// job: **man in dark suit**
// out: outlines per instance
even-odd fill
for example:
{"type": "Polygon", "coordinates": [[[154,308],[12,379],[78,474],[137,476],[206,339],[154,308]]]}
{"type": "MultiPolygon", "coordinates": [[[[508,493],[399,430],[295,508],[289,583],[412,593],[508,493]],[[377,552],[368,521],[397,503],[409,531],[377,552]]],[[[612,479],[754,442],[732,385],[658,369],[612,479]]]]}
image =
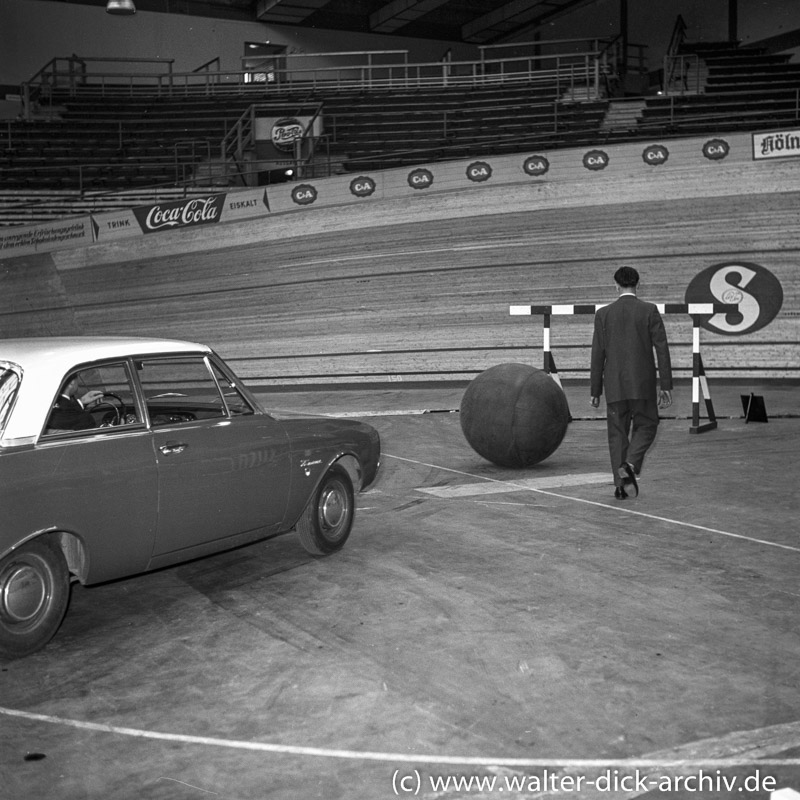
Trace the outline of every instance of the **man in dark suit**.
{"type": "Polygon", "coordinates": [[[670,353],[663,321],[655,305],[638,299],[636,295],[640,277],[634,268],[625,266],[618,269],[614,278],[619,296],[616,301],[596,311],[591,358],[591,405],[597,409],[605,387],[609,449],[615,486],[615,498],[624,499],[631,490],[638,496],[638,480],[645,455],[655,438],[659,421],[658,408],[672,405],[672,375],[670,353]],[[660,389],[657,382],[656,359],[660,389]]]}
{"type": "Polygon", "coordinates": [[[85,393],[79,400],[76,396],[78,389],[78,376],[73,376],[66,384],[53,406],[47,425],[49,430],[83,430],[95,427],[95,421],[88,408],[99,400],[102,396],[102,392],[98,390],[92,390],[85,393]]]}

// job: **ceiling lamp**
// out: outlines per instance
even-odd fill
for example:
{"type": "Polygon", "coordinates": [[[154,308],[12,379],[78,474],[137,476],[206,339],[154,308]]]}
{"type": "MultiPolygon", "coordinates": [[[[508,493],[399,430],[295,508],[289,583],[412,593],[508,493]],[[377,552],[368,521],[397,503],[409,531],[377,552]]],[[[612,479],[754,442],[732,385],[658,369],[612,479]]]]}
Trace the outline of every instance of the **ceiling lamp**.
{"type": "Polygon", "coordinates": [[[117,15],[132,15],[136,13],[136,9],[133,0],[108,0],[106,8],[107,13],[117,15]]]}

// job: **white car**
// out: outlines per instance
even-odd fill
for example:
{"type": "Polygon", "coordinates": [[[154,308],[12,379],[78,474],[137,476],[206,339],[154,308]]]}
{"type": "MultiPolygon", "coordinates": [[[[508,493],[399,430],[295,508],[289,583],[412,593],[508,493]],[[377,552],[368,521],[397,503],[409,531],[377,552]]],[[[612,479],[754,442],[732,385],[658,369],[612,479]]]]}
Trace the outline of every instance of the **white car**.
{"type": "Polygon", "coordinates": [[[279,420],[264,411],[225,363],[207,345],[156,339],[78,337],[0,340],[0,641],[0,656],[21,657],[42,648],[56,632],[67,608],[70,582],[98,583],[162,567],[295,529],[305,549],[317,556],[340,550],[349,536],[355,512],[354,493],[371,485],[379,469],[380,439],[373,427],[354,420],[320,419],[279,420]]]}

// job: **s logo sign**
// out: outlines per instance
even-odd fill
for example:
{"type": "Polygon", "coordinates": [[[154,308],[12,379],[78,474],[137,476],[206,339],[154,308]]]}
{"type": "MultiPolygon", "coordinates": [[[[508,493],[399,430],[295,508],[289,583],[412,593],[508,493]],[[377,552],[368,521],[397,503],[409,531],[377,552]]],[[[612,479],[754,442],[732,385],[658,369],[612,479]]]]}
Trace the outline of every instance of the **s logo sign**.
{"type": "Polygon", "coordinates": [[[700,325],[709,331],[727,335],[741,335],[754,332],[766,326],[777,316],[783,301],[783,289],[777,278],[765,268],[757,264],[743,262],[717,264],[699,273],[690,283],[685,295],[687,303],[700,303],[717,302],[738,304],[738,312],[709,315],[700,318],[700,325]]]}

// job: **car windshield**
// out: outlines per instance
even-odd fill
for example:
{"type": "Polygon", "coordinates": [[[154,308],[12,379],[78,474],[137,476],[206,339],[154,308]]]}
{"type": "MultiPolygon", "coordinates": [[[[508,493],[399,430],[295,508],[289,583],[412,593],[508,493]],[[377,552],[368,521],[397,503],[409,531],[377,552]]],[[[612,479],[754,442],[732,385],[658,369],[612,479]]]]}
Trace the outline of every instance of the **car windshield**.
{"type": "Polygon", "coordinates": [[[18,371],[7,364],[0,362],[0,434],[4,430],[15,400],[20,381],[20,377],[18,371]]]}

